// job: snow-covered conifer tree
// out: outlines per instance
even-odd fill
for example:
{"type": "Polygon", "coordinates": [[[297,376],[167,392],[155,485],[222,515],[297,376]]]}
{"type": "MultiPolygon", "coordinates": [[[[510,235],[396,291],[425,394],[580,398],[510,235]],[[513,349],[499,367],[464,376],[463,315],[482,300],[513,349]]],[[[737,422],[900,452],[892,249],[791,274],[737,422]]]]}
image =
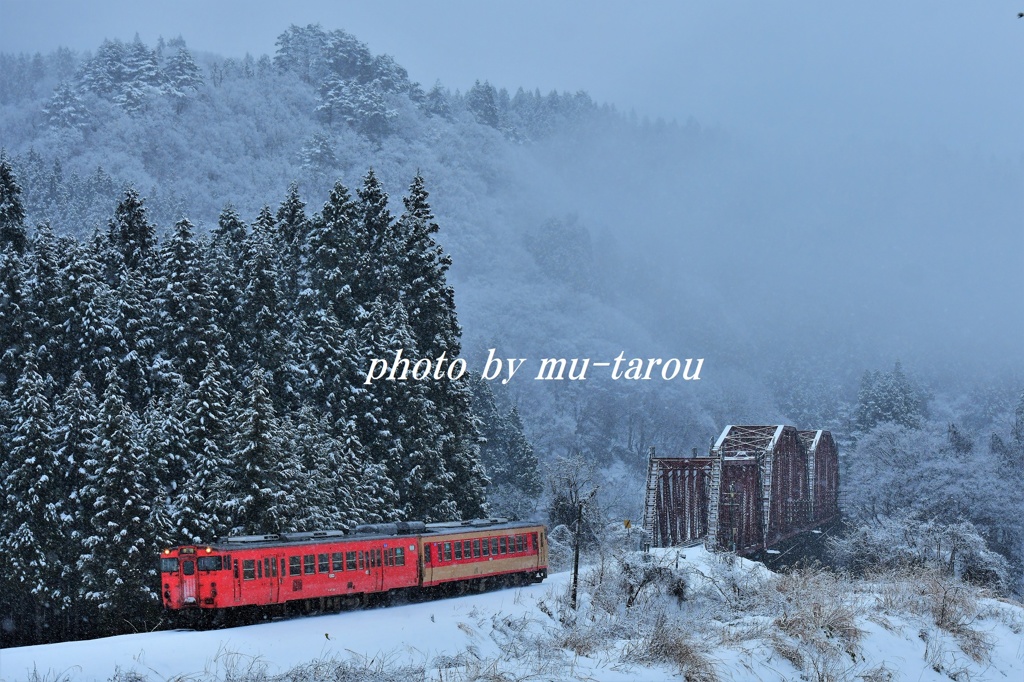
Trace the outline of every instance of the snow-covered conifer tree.
{"type": "Polygon", "coordinates": [[[243,334],[241,318],[241,306],[243,294],[243,267],[248,229],[233,207],[229,205],[221,213],[208,250],[206,266],[212,292],[216,300],[216,323],[225,335],[225,342],[231,356],[232,366],[239,367],[242,362],[240,343],[243,334]]]}
{"type": "Polygon", "coordinates": [[[265,384],[265,376],[262,369],[256,369],[250,375],[243,393],[236,398],[233,418],[235,431],[231,440],[231,460],[234,473],[230,484],[232,523],[234,531],[242,533],[275,533],[292,529],[297,510],[296,506],[297,468],[290,450],[286,450],[282,431],[265,384]]]}
{"type": "Polygon", "coordinates": [[[24,223],[25,217],[25,210],[21,198],[22,190],[15,177],[9,160],[4,153],[0,153],[0,251],[8,247],[19,255],[23,254],[28,243],[27,234],[24,223]]]}
{"type": "Polygon", "coordinates": [[[914,385],[902,370],[901,364],[897,361],[892,372],[865,372],[858,397],[855,419],[858,428],[866,431],[879,423],[889,421],[913,428],[919,427],[925,414],[925,400],[920,389],[914,385]]]}
{"type": "Polygon", "coordinates": [[[66,576],[73,570],[66,562],[68,558],[65,548],[69,544],[72,525],[72,504],[67,495],[65,469],[57,458],[54,443],[53,413],[48,395],[52,390],[51,382],[38,375],[34,358],[30,358],[18,382],[12,406],[11,426],[7,442],[8,469],[3,482],[4,497],[3,519],[0,523],[0,542],[11,587],[21,598],[23,607],[29,608],[35,628],[41,628],[49,621],[49,611],[61,611],[70,605],[70,595],[62,590],[66,576]]]}
{"type": "Polygon", "coordinates": [[[155,226],[149,222],[143,199],[135,188],[128,188],[115,210],[115,217],[109,221],[108,236],[109,246],[117,259],[104,259],[109,283],[114,284],[118,268],[122,265],[130,270],[138,270],[145,274],[152,273],[157,242],[155,226]]]}
{"type": "Polygon", "coordinates": [[[69,82],[63,82],[58,85],[49,101],[43,110],[48,125],[54,128],[80,128],[86,125],[90,115],[88,109],[74,87],[69,82]]]}
{"type": "Polygon", "coordinates": [[[351,198],[346,187],[339,182],[335,184],[321,213],[317,214],[311,222],[308,237],[309,267],[309,284],[314,300],[308,301],[320,310],[329,311],[343,325],[350,326],[356,317],[356,306],[365,300],[360,297],[364,290],[363,280],[372,280],[374,275],[371,271],[359,269],[361,252],[359,242],[356,237],[358,210],[351,198]]]}
{"type": "Polygon", "coordinates": [[[156,533],[150,522],[152,495],[150,477],[153,467],[142,441],[140,420],[127,404],[123,384],[114,371],[107,378],[95,443],[95,460],[86,464],[91,470],[90,483],[82,497],[91,516],[92,533],[84,542],[86,550],[79,562],[85,599],[94,604],[100,615],[101,631],[118,632],[126,618],[140,623],[152,615],[157,605],[157,576],[154,558],[159,550],[154,543],[156,533]]]}
{"type": "MultiPolygon", "coordinates": [[[[453,289],[447,284],[447,274],[451,261],[433,238],[438,229],[428,202],[428,195],[423,178],[416,176],[404,201],[405,211],[395,226],[398,270],[396,288],[409,312],[409,325],[420,353],[423,357],[438,358],[443,352],[450,363],[461,353],[461,331],[456,314],[453,289]]],[[[487,479],[480,464],[478,428],[473,416],[468,376],[458,380],[434,380],[426,382],[427,398],[437,409],[437,419],[444,437],[441,444],[442,456],[447,470],[453,478],[459,513],[464,516],[478,516],[484,514],[484,489],[487,479]]]]}
{"type": "Polygon", "coordinates": [[[283,288],[284,295],[289,304],[295,306],[299,293],[306,285],[306,276],[309,221],[305,213],[305,206],[300,197],[297,184],[293,182],[289,187],[287,196],[278,209],[276,216],[281,271],[284,277],[283,288]]]}
{"type": "Polygon", "coordinates": [[[182,46],[169,58],[163,69],[163,91],[174,99],[176,109],[180,114],[190,97],[194,96],[203,82],[201,70],[196,64],[189,50],[182,46]]]}
{"type": "MultiPolygon", "coordinates": [[[[384,464],[399,497],[399,503],[395,510],[399,518],[433,521],[454,518],[460,510],[454,503],[456,481],[448,469],[442,453],[449,435],[444,433],[437,407],[430,401],[428,381],[377,381],[356,396],[353,418],[359,426],[358,435],[371,454],[384,464]]],[[[364,358],[391,358],[400,349],[412,359],[419,357],[404,308],[400,303],[386,303],[379,298],[365,311],[359,334],[359,355],[364,358]]]]}
{"type": "Polygon", "coordinates": [[[159,374],[178,373],[190,386],[198,385],[203,371],[223,346],[223,333],[216,322],[215,298],[203,269],[203,254],[195,238],[192,225],[185,219],[175,225],[172,235],[163,245],[161,251],[161,269],[155,285],[157,317],[160,338],[156,368],[159,382],[173,382],[173,379],[160,379],[159,374]]]}
{"type": "Polygon", "coordinates": [[[295,385],[287,360],[295,355],[289,348],[290,340],[288,327],[289,317],[280,287],[282,281],[272,235],[258,223],[246,238],[242,271],[239,323],[240,336],[234,341],[241,346],[242,365],[236,369],[245,374],[258,367],[267,371],[268,388],[277,406],[283,405],[286,398],[294,399],[295,385]]]}
{"type": "MultiPolygon", "coordinates": [[[[64,314],[60,327],[61,332],[54,341],[57,358],[54,365],[60,381],[64,382],[69,374],[79,370],[84,372],[85,380],[97,391],[103,391],[110,360],[107,343],[110,337],[109,328],[111,297],[110,290],[103,278],[103,269],[98,256],[99,250],[92,247],[81,248],[76,246],[65,255],[65,260],[62,264],[62,287],[58,307],[64,314]]],[[[100,237],[96,241],[106,245],[108,241],[100,237]]]]}
{"type": "Polygon", "coordinates": [[[465,98],[467,107],[474,115],[479,123],[494,128],[498,128],[499,122],[499,114],[496,101],[496,90],[489,82],[480,83],[478,79],[467,93],[465,98]]]}
{"type": "Polygon", "coordinates": [[[187,475],[177,495],[174,522],[179,537],[207,541],[230,530],[231,504],[230,482],[235,468],[230,457],[232,433],[235,427],[229,412],[228,371],[226,350],[220,349],[201,372],[199,383],[185,398],[185,413],[178,417],[183,425],[187,463],[187,475]]]}
{"type": "Polygon", "coordinates": [[[357,218],[355,228],[356,261],[353,276],[353,295],[357,304],[367,308],[377,298],[390,301],[397,300],[400,282],[398,269],[402,256],[401,252],[404,245],[400,242],[396,224],[388,208],[388,196],[372,168],[364,176],[363,185],[358,192],[357,218]]]}

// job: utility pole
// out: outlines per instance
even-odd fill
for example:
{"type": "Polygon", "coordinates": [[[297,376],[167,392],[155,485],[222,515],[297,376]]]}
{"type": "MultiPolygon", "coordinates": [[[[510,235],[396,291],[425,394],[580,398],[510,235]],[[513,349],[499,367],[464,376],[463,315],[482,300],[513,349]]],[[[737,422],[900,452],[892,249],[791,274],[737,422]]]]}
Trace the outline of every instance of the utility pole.
{"type": "Polygon", "coordinates": [[[576,611],[577,605],[577,593],[578,583],[579,561],[582,527],[583,506],[598,493],[596,486],[590,493],[585,500],[582,499],[577,502],[577,512],[576,527],[574,547],[573,574],[571,597],[571,608],[576,611]]]}

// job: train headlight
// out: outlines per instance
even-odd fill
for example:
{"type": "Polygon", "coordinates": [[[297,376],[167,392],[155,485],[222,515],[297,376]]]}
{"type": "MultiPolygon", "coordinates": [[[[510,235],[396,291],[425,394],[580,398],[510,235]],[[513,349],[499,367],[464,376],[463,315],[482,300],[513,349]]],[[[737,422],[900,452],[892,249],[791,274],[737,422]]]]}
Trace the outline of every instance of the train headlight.
{"type": "Polygon", "coordinates": [[[208,546],[205,548],[205,552],[208,554],[212,552],[212,548],[208,546]]]}

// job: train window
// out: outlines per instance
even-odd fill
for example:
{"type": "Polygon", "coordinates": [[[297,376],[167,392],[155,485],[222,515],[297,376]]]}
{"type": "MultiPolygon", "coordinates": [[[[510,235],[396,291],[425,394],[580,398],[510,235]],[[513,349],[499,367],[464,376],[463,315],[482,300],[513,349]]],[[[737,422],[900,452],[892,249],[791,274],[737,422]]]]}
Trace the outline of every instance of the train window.
{"type": "Polygon", "coordinates": [[[197,558],[197,568],[203,571],[222,570],[222,557],[218,556],[213,557],[209,556],[203,556],[197,558]]]}
{"type": "Polygon", "coordinates": [[[491,538],[490,542],[491,548],[491,555],[498,555],[499,551],[498,538],[491,538]]]}
{"type": "Polygon", "coordinates": [[[314,554],[303,555],[304,574],[314,574],[316,571],[316,563],[314,554]]]}
{"type": "Polygon", "coordinates": [[[323,573],[328,573],[330,569],[329,562],[329,555],[326,553],[322,553],[318,555],[318,572],[323,573]]]}
{"type": "Polygon", "coordinates": [[[255,575],[255,561],[251,559],[246,559],[248,560],[243,560],[243,580],[254,580],[256,576],[255,575]]]}
{"type": "Polygon", "coordinates": [[[239,577],[239,571],[238,560],[234,560],[233,565],[233,576],[236,581],[239,577]]]}
{"type": "Polygon", "coordinates": [[[274,560],[269,558],[264,558],[263,564],[264,564],[263,572],[266,577],[271,577],[271,566],[275,564],[274,560]]]}
{"type": "Polygon", "coordinates": [[[538,542],[537,533],[532,533],[532,547],[535,551],[539,547],[538,542]]]}
{"type": "Polygon", "coordinates": [[[490,553],[489,548],[489,539],[485,538],[481,540],[482,548],[482,556],[489,556],[490,553]]]}
{"type": "Polygon", "coordinates": [[[161,572],[166,573],[177,573],[178,569],[178,558],[162,558],[161,561],[161,572]]]}
{"type": "Polygon", "coordinates": [[[280,574],[282,577],[286,575],[285,564],[285,559],[281,557],[280,564],[280,574]]]}
{"type": "Polygon", "coordinates": [[[431,545],[427,543],[424,547],[424,563],[432,563],[431,545]]]}
{"type": "Polygon", "coordinates": [[[301,575],[301,557],[297,556],[290,556],[289,559],[289,576],[296,576],[301,575]]]}
{"type": "Polygon", "coordinates": [[[473,544],[473,555],[475,558],[481,556],[480,540],[472,540],[473,544]]]}
{"type": "Polygon", "coordinates": [[[444,545],[444,561],[448,562],[452,561],[452,547],[450,542],[446,542],[444,545]]]}
{"type": "Polygon", "coordinates": [[[193,561],[187,560],[182,562],[182,571],[184,575],[193,575],[195,570],[193,561]]]}
{"type": "Polygon", "coordinates": [[[382,549],[373,550],[375,557],[375,562],[374,566],[378,567],[382,565],[382,549]]]}
{"type": "Polygon", "coordinates": [[[335,552],[331,554],[332,566],[332,571],[338,572],[339,571],[343,571],[344,567],[343,560],[343,556],[342,552],[335,552]]]}
{"type": "Polygon", "coordinates": [[[462,542],[457,540],[454,544],[454,560],[461,560],[463,556],[462,547],[462,542]]]}
{"type": "Polygon", "coordinates": [[[366,567],[366,563],[364,554],[364,551],[357,551],[358,561],[358,569],[363,571],[366,567]]]}
{"type": "Polygon", "coordinates": [[[356,570],[357,566],[356,559],[356,551],[346,552],[346,569],[351,571],[352,570],[356,570]]]}
{"type": "Polygon", "coordinates": [[[469,540],[465,540],[463,543],[463,555],[466,560],[472,557],[472,542],[469,540]]]}
{"type": "Polygon", "coordinates": [[[273,577],[277,577],[278,574],[277,569],[277,561],[273,558],[269,558],[269,564],[270,572],[266,575],[273,577]]]}
{"type": "Polygon", "coordinates": [[[515,536],[516,546],[516,552],[523,552],[525,548],[524,547],[524,536],[520,535],[515,536]]]}
{"type": "Polygon", "coordinates": [[[398,547],[394,550],[395,552],[395,565],[400,566],[405,566],[405,556],[403,547],[398,547]]]}
{"type": "Polygon", "coordinates": [[[259,560],[255,560],[256,561],[257,577],[262,579],[263,575],[263,564],[259,560]]]}
{"type": "Polygon", "coordinates": [[[503,536],[499,540],[499,546],[500,554],[504,555],[507,554],[507,538],[503,536]]]}

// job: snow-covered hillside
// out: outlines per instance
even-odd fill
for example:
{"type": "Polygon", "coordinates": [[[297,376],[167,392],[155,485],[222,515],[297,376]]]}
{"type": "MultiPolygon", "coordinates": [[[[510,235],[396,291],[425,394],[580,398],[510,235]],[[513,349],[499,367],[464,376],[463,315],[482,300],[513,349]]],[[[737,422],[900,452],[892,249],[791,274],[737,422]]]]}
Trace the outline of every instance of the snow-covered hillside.
{"type": "Polygon", "coordinates": [[[763,565],[693,549],[662,552],[646,558],[636,553],[608,557],[582,573],[580,610],[572,612],[566,603],[571,574],[555,573],[543,584],[458,598],[289,620],[208,632],[166,631],[4,650],[0,656],[0,678],[5,682],[28,680],[338,680],[596,680],[604,682],[671,679],[724,680],[1021,680],[1024,676],[1024,610],[1020,605],[984,597],[966,585],[896,577],[847,582],[828,573],[771,574],[763,565]],[[634,607],[625,609],[626,594],[635,596],[634,607]]]}

